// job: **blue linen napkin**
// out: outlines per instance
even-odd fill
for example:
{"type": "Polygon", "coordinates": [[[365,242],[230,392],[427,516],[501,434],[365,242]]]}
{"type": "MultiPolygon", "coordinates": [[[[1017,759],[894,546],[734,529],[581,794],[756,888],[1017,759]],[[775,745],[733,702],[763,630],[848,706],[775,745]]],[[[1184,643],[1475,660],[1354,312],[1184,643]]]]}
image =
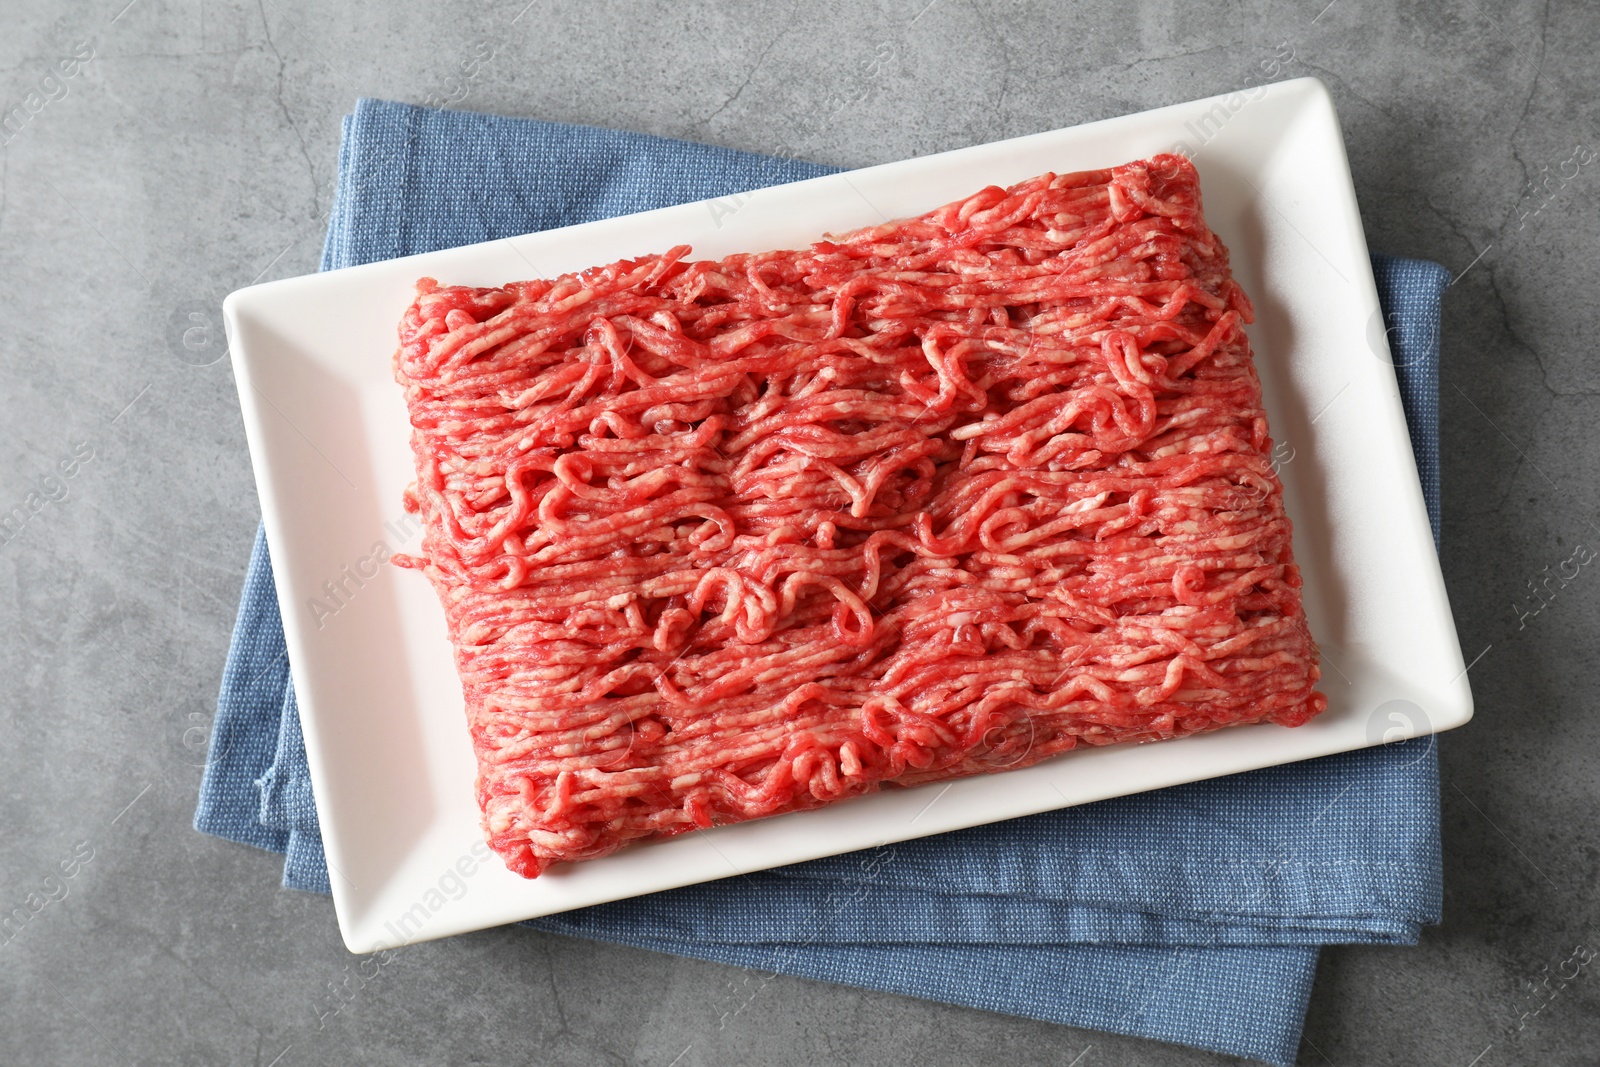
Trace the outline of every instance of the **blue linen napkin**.
{"type": "MultiPolygon", "coordinates": [[[[552,916],[529,923],[541,929],[1215,1050],[1283,1065],[1294,1061],[1321,943],[1415,943],[1422,925],[1439,921],[1441,890],[1436,749],[1430,738],[1157,791],[552,916]]],[[[742,191],[830,172],[819,165],[622,132],[362,100],[345,121],[337,191],[322,267],[331,269],[742,191]]],[[[286,854],[284,885],[326,893],[329,886],[265,539],[257,533],[224,675],[195,824],[203,832],[286,854]]],[[[1373,260],[1415,452],[1437,540],[1438,523],[1437,386],[1439,301],[1450,276],[1434,263],[1377,256],[1373,260]]]]}

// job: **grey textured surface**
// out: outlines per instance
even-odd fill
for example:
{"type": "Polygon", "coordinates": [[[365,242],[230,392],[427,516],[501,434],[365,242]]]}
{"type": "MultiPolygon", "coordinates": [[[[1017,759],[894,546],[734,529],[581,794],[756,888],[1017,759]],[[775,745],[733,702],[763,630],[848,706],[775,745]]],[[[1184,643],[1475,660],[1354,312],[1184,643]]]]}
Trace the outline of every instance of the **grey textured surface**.
{"type": "Polygon", "coordinates": [[[1006,1062],[1086,1066],[1225,1063],[1198,1052],[795,980],[751,981],[739,970],[505,929],[407,949],[378,969],[344,953],[328,900],[278,889],[278,859],[189,830],[211,711],[258,507],[216,309],[228,289],[314,269],[330,199],[339,120],[359,94],[614,126],[859,166],[1165,105],[1278,77],[1317,74],[1340,106],[1371,247],[1435,259],[1463,274],[1445,298],[1443,398],[1444,566],[1479,707],[1471,726],[1443,738],[1446,918],[1416,949],[1330,948],[1324,955],[1300,1060],[1306,1064],[1594,1063],[1600,1044],[1600,977],[1586,960],[1600,947],[1600,808],[1593,652],[1600,643],[1600,578],[1550,579],[1581,545],[1599,547],[1594,343],[1600,235],[1600,116],[1590,78],[1600,23],[1586,5],[1347,0],[1215,5],[896,0],[874,4],[554,5],[230,3],[105,0],[57,7],[0,3],[0,101],[8,111],[37,90],[44,105],[0,141],[0,291],[10,294],[0,346],[0,511],[43,488],[51,498],[0,551],[0,908],[48,891],[53,899],[0,948],[0,1061],[31,1064],[614,1063],[1006,1062]],[[83,41],[94,51],[67,79],[50,72],[83,41]],[[457,65],[493,51],[467,80],[457,65]]]}

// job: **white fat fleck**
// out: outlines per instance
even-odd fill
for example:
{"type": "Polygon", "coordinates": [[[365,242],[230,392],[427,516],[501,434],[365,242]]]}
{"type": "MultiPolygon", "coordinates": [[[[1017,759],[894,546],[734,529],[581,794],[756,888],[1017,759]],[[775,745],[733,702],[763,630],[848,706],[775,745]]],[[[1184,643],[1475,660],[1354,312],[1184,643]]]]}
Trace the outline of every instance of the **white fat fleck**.
{"type": "Polygon", "coordinates": [[[1093,497],[1086,497],[1062,508],[1060,514],[1079,514],[1097,509],[1107,500],[1110,494],[1105,491],[1093,497]]]}

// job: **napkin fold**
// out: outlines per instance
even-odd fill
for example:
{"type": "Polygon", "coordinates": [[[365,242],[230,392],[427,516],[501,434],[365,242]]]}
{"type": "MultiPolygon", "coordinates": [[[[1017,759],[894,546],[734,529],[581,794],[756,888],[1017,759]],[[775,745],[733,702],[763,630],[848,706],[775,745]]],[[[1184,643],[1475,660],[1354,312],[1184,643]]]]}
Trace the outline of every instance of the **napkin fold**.
{"type": "MultiPolygon", "coordinates": [[[[1428,738],[1161,790],[550,916],[527,924],[544,930],[1182,1044],[1286,1065],[1295,1060],[1320,944],[1416,942],[1421,925],[1439,921],[1441,891],[1436,747],[1428,738]]],[[[337,192],[321,267],[332,269],[745,191],[831,172],[820,165],[623,132],[362,100],[344,123],[337,192]]],[[[327,893],[329,884],[265,538],[257,532],[229,653],[195,823],[198,830],[285,854],[284,886],[327,893]]],[[[1422,484],[1438,537],[1437,384],[1439,301],[1450,276],[1436,263],[1376,256],[1373,262],[1422,484]]]]}

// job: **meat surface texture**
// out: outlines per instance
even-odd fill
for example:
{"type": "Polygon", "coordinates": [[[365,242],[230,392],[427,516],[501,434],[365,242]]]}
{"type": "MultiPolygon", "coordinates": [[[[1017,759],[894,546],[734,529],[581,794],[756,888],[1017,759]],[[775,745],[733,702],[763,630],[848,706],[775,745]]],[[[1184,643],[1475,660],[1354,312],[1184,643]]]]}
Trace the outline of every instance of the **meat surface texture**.
{"type": "Polygon", "coordinates": [[[477,790],[488,840],[512,870],[533,878],[553,863],[603,856],[629,841],[815,807],[880,789],[1024,766],[1083,745],[1156,741],[1244,723],[1302,724],[1326,707],[1249,342],[1250,302],[1231,276],[1227,251],[1203,221],[1198,177],[1187,159],[1164,155],[1108,170],[1038,177],[1006,189],[991,187],[921,216],[821,240],[809,248],[691,261],[687,246],[562,277],[483,289],[419,281],[394,362],[409,412],[418,479],[405,498],[426,524],[420,555],[396,558],[430,577],[446,613],[479,766],[477,790]]]}

